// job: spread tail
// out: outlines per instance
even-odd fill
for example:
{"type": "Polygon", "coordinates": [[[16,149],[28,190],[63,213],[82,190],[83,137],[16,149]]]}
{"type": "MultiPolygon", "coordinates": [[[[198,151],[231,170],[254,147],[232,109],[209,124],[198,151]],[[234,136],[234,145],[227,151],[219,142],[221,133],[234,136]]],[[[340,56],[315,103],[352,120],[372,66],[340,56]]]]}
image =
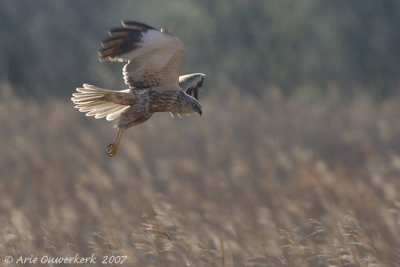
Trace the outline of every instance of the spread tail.
{"type": "Polygon", "coordinates": [[[86,113],[86,116],[93,116],[97,119],[105,117],[109,121],[116,119],[130,106],[113,102],[112,100],[117,98],[118,94],[125,94],[128,92],[120,91],[113,91],[100,88],[93,85],[83,84],[83,87],[76,88],[77,93],[74,93],[71,99],[77,109],[81,112],[86,113]]]}

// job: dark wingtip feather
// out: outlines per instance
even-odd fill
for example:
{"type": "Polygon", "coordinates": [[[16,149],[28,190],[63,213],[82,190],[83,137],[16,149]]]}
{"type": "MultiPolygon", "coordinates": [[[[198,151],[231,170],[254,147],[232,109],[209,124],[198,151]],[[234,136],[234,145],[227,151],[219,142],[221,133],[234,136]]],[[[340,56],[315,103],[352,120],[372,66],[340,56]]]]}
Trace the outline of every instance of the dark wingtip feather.
{"type": "Polygon", "coordinates": [[[110,37],[101,41],[102,47],[104,48],[108,48],[114,46],[120,45],[124,43],[126,41],[124,37],[110,37]]]}
{"type": "Polygon", "coordinates": [[[146,24],[134,21],[122,21],[122,27],[111,28],[108,32],[110,37],[106,38],[101,42],[102,48],[98,51],[100,61],[116,61],[114,60],[122,61],[122,59],[117,58],[120,56],[131,51],[135,50],[140,44],[143,34],[149,30],[153,30],[154,28],[146,24]]]}
{"type": "Polygon", "coordinates": [[[127,20],[123,20],[122,23],[123,27],[127,28],[131,28],[145,30],[153,29],[156,30],[155,28],[151,26],[140,22],[127,20]]]}
{"type": "Polygon", "coordinates": [[[206,75],[202,75],[200,80],[198,84],[198,87],[202,87],[203,85],[204,80],[205,76],[206,75]]]}
{"type": "Polygon", "coordinates": [[[127,36],[129,35],[131,30],[126,28],[120,27],[116,27],[114,28],[110,28],[108,32],[110,36],[127,36]]]}
{"type": "Polygon", "coordinates": [[[120,54],[120,50],[119,47],[114,46],[112,47],[105,48],[98,50],[99,61],[100,60],[101,62],[108,61],[109,61],[116,57],[116,56],[120,54]]]}

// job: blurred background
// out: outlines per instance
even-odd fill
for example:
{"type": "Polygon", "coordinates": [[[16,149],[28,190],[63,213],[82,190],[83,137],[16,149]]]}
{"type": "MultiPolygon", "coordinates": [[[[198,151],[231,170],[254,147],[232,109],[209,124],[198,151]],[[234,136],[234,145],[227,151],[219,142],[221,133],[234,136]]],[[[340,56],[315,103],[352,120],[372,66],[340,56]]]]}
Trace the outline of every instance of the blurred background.
{"type": "Polygon", "coordinates": [[[128,255],[124,266],[400,266],[400,123],[399,86],[400,78],[400,2],[396,0],[346,0],[326,1],[310,0],[232,1],[192,0],[150,1],[64,0],[1,0],[0,5],[0,133],[2,149],[0,153],[0,256],[43,255],[60,256],[97,254],[100,262],[101,256],[128,255]],[[77,86],[87,83],[110,89],[124,89],[121,63],[99,63],[97,51],[109,28],[119,26],[122,20],[141,21],[157,28],[164,27],[181,38],[187,48],[181,73],[203,72],[208,76],[200,95],[204,114],[179,120],[170,118],[169,114],[158,114],[146,123],[130,130],[125,134],[118,156],[109,159],[104,150],[117,134],[107,121],[88,118],[74,108],[69,98],[77,86]]]}
{"type": "Polygon", "coordinates": [[[400,24],[400,2],[392,0],[375,1],[371,0],[337,1],[322,2],[314,0],[254,1],[250,4],[239,1],[170,1],[163,3],[156,1],[120,1],[116,3],[104,0],[96,1],[18,1],[2,0],[1,50],[3,59],[0,64],[2,74],[1,81],[10,83],[16,91],[31,94],[39,92],[55,95],[69,95],[72,89],[84,81],[104,83],[108,86],[123,87],[120,77],[116,75],[121,66],[110,64],[99,64],[96,52],[99,47],[99,42],[107,36],[107,29],[120,25],[120,21],[124,19],[143,21],[156,27],[165,27],[183,38],[187,49],[184,72],[200,69],[209,74],[208,81],[217,88],[221,84],[222,76],[248,93],[259,93],[277,86],[281,92],[289,94],[310,87],[316,92],[322,93],[332,86],[345,93],[356,90],[373,92],[378,95],[386,95],[394,91],[399,85],[400,35],[398,31],[400,24]]]}

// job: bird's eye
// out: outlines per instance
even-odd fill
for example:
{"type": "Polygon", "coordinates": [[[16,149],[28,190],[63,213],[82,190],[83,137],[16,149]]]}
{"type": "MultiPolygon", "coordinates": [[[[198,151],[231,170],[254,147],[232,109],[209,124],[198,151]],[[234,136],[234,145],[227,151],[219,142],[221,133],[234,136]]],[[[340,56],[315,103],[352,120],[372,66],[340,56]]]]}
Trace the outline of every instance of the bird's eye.
{"type": "Polygon", "coordinates": [[[192,107],[195,108],[196,106],[196,104],[194,103],[192,103],[192,107]]]}

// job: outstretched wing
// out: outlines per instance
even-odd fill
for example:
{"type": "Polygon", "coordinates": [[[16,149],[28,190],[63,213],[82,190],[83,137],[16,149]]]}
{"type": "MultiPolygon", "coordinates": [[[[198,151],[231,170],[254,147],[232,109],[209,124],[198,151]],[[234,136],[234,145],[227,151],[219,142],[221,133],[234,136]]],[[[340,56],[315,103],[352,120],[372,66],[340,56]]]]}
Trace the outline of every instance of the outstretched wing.
{"type": "Polygon", "coordinates": [[[200,87],[201,89],[205,76],[207,75],[200,73],[194,73],[196,74],[192,74],[184,75],[179,77],[179,86],[183,91],[192,96],[198,100],[198,92],[200,87]]]}
{"type": "Polygon", "coordinates": [[[174,89],[178,87],[178,78],[184,51],[184,46],[180,39],[173,34],[163,29],[159,30],[142,23],[130,21],[122,21],[123,27],[112,29],[109,32],[110,37],[102,41],[103,48],[99,51],[100,60],[105,61],[125,61],[129,62],[123,67],[123,76],[126,84],[132,88],[136,88],[161,87],[167,89],[174,89]]]}

